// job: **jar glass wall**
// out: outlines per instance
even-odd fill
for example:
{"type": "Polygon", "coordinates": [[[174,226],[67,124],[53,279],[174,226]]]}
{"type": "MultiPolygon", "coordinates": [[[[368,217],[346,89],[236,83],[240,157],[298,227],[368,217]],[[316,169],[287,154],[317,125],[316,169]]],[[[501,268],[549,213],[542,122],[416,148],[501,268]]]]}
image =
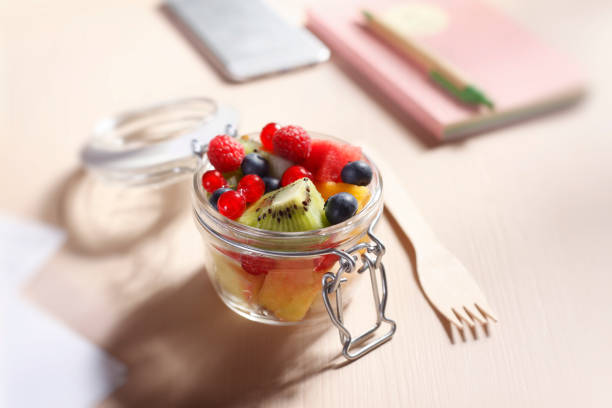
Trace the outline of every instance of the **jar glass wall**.
{"type": "MultiPolygon", "coordinates": [[[[208,196],[201,184],[202,174],[213,167],[204,159],[193,177],[192,199],[196,224],[203,238],[206,252],[206,268],[214,287],[222,300],[233,310],[248,319],[264,323],[286,325],[301,322],[317,322],[328,317],[321,295],[323,274],[330,271],[335,272],[338,268],[338,255],[328,253],[331,249],[346,250],[361,242],[368,240],[367,230],[382,212],[382,182],[376,166],[368,160],[366,155],[365,160],[372,166],[373,178],[369,186],[370,198],[361,211],[349,220],[323,229],[300,232],[280,232],[257,229],[233,221],[219,214],[208,201],[208,196]]],[[[351,282],[359,275],[353,273],[344,275],[347,279],[343,295],[345,304],[349,302],[351,282]]],[[[341,140],[314,132],[308,132],[314,138],[332,140],[345,143],[341,140]]],[[[254,140],[259,138],[259,133],[247,135],[254,140]]]]}

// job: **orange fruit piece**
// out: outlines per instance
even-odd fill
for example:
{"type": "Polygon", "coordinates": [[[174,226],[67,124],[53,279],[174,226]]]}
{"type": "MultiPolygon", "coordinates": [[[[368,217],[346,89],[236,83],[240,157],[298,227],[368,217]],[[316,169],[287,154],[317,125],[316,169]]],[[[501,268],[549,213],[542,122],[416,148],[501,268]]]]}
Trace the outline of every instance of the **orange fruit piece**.
{"type": "Polygon", "coordinates": [[[333,195],[342,192],[346,192],[352,194],[357,199],[358,205],[358,212],[361,211],[369,200],[370,196],[370,192],[368,188],[364,186],[360,186],[339,182],[339,183],[327,181],[329,182],[324,182],[316,183],[317,188],[322,197],[326,200],[333,195]]]}

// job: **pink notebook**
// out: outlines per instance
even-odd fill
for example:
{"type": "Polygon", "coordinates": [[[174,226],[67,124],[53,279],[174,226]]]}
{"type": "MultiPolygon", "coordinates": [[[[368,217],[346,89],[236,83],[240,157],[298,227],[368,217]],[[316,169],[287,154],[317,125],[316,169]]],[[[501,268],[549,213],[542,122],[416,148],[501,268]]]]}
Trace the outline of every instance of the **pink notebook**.
{"type": "Polygon", "coordinates": [[[584,83],[580,72],[572,62],[545,45],[530,33],[509,18],[488,5],[473,0],[383,1],[346,1],[308,10],[308,27],[320,37],[336,54],[381,91],[404,112],[441,140],[452,139],[511,123],[570,104],[578,99],[584,93],[584,83]],[[411,39],[455,67],[488,95],[495,103],[495,110],[490,111],[475,109],[460,103],[437,86],[409,59],[397,52],[365,27],[361,10],[367,9],[376,13],[385,11],[400,3],[415,11],[411,39]]]}

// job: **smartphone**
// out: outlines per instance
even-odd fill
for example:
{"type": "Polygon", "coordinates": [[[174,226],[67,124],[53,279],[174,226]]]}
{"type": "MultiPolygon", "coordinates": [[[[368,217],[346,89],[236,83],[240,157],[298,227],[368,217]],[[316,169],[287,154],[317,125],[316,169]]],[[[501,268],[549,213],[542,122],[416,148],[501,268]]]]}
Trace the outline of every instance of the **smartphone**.
{"type": "Polygon", "coordinates": [[[195,46],[208,57],[221,73],[230,81],[239,82],[322,62],[328,60],[331,52],[311,33],[303,28],[290,25],[260,0],[166,0],[165,5],[174,21],[187,29],[186,33],[195,46]]]}

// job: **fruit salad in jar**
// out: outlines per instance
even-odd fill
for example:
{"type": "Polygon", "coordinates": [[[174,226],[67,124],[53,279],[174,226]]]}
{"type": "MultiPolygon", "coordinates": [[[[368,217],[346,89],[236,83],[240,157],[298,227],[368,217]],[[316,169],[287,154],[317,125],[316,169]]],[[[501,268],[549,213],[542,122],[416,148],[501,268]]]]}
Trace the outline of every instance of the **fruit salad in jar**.
{"type": "MultiPolygon", "coordinates": [[[[206,155],[209,163],[208,169],[202,172],[199,186],[212,209],[227,221],[258,231],[264,237],[275,237],[277,233],[295,233],[306,238],[308,250],[322,250],[334,246],[334,240],[325,234],[326,228],[349,222],[360,214],[371,198],[372,168],[359,147],[335,140],[317,138],[299,126],[268,123],[259,134],[234,138],[227,135],[218,135],[210,141],[206,155]]],[[[338,256],[330,253],[316,256],[264,256],[215,241],[209,245],[210,255],[207,271],[222,300],[235,311],[249,319],[280,324],[298,322],[323,310],[320,299],[323,274],[337,268],[338,256]]],[[[251,240],[243,244],[257,246],[257,242],[251,240]]]]}

